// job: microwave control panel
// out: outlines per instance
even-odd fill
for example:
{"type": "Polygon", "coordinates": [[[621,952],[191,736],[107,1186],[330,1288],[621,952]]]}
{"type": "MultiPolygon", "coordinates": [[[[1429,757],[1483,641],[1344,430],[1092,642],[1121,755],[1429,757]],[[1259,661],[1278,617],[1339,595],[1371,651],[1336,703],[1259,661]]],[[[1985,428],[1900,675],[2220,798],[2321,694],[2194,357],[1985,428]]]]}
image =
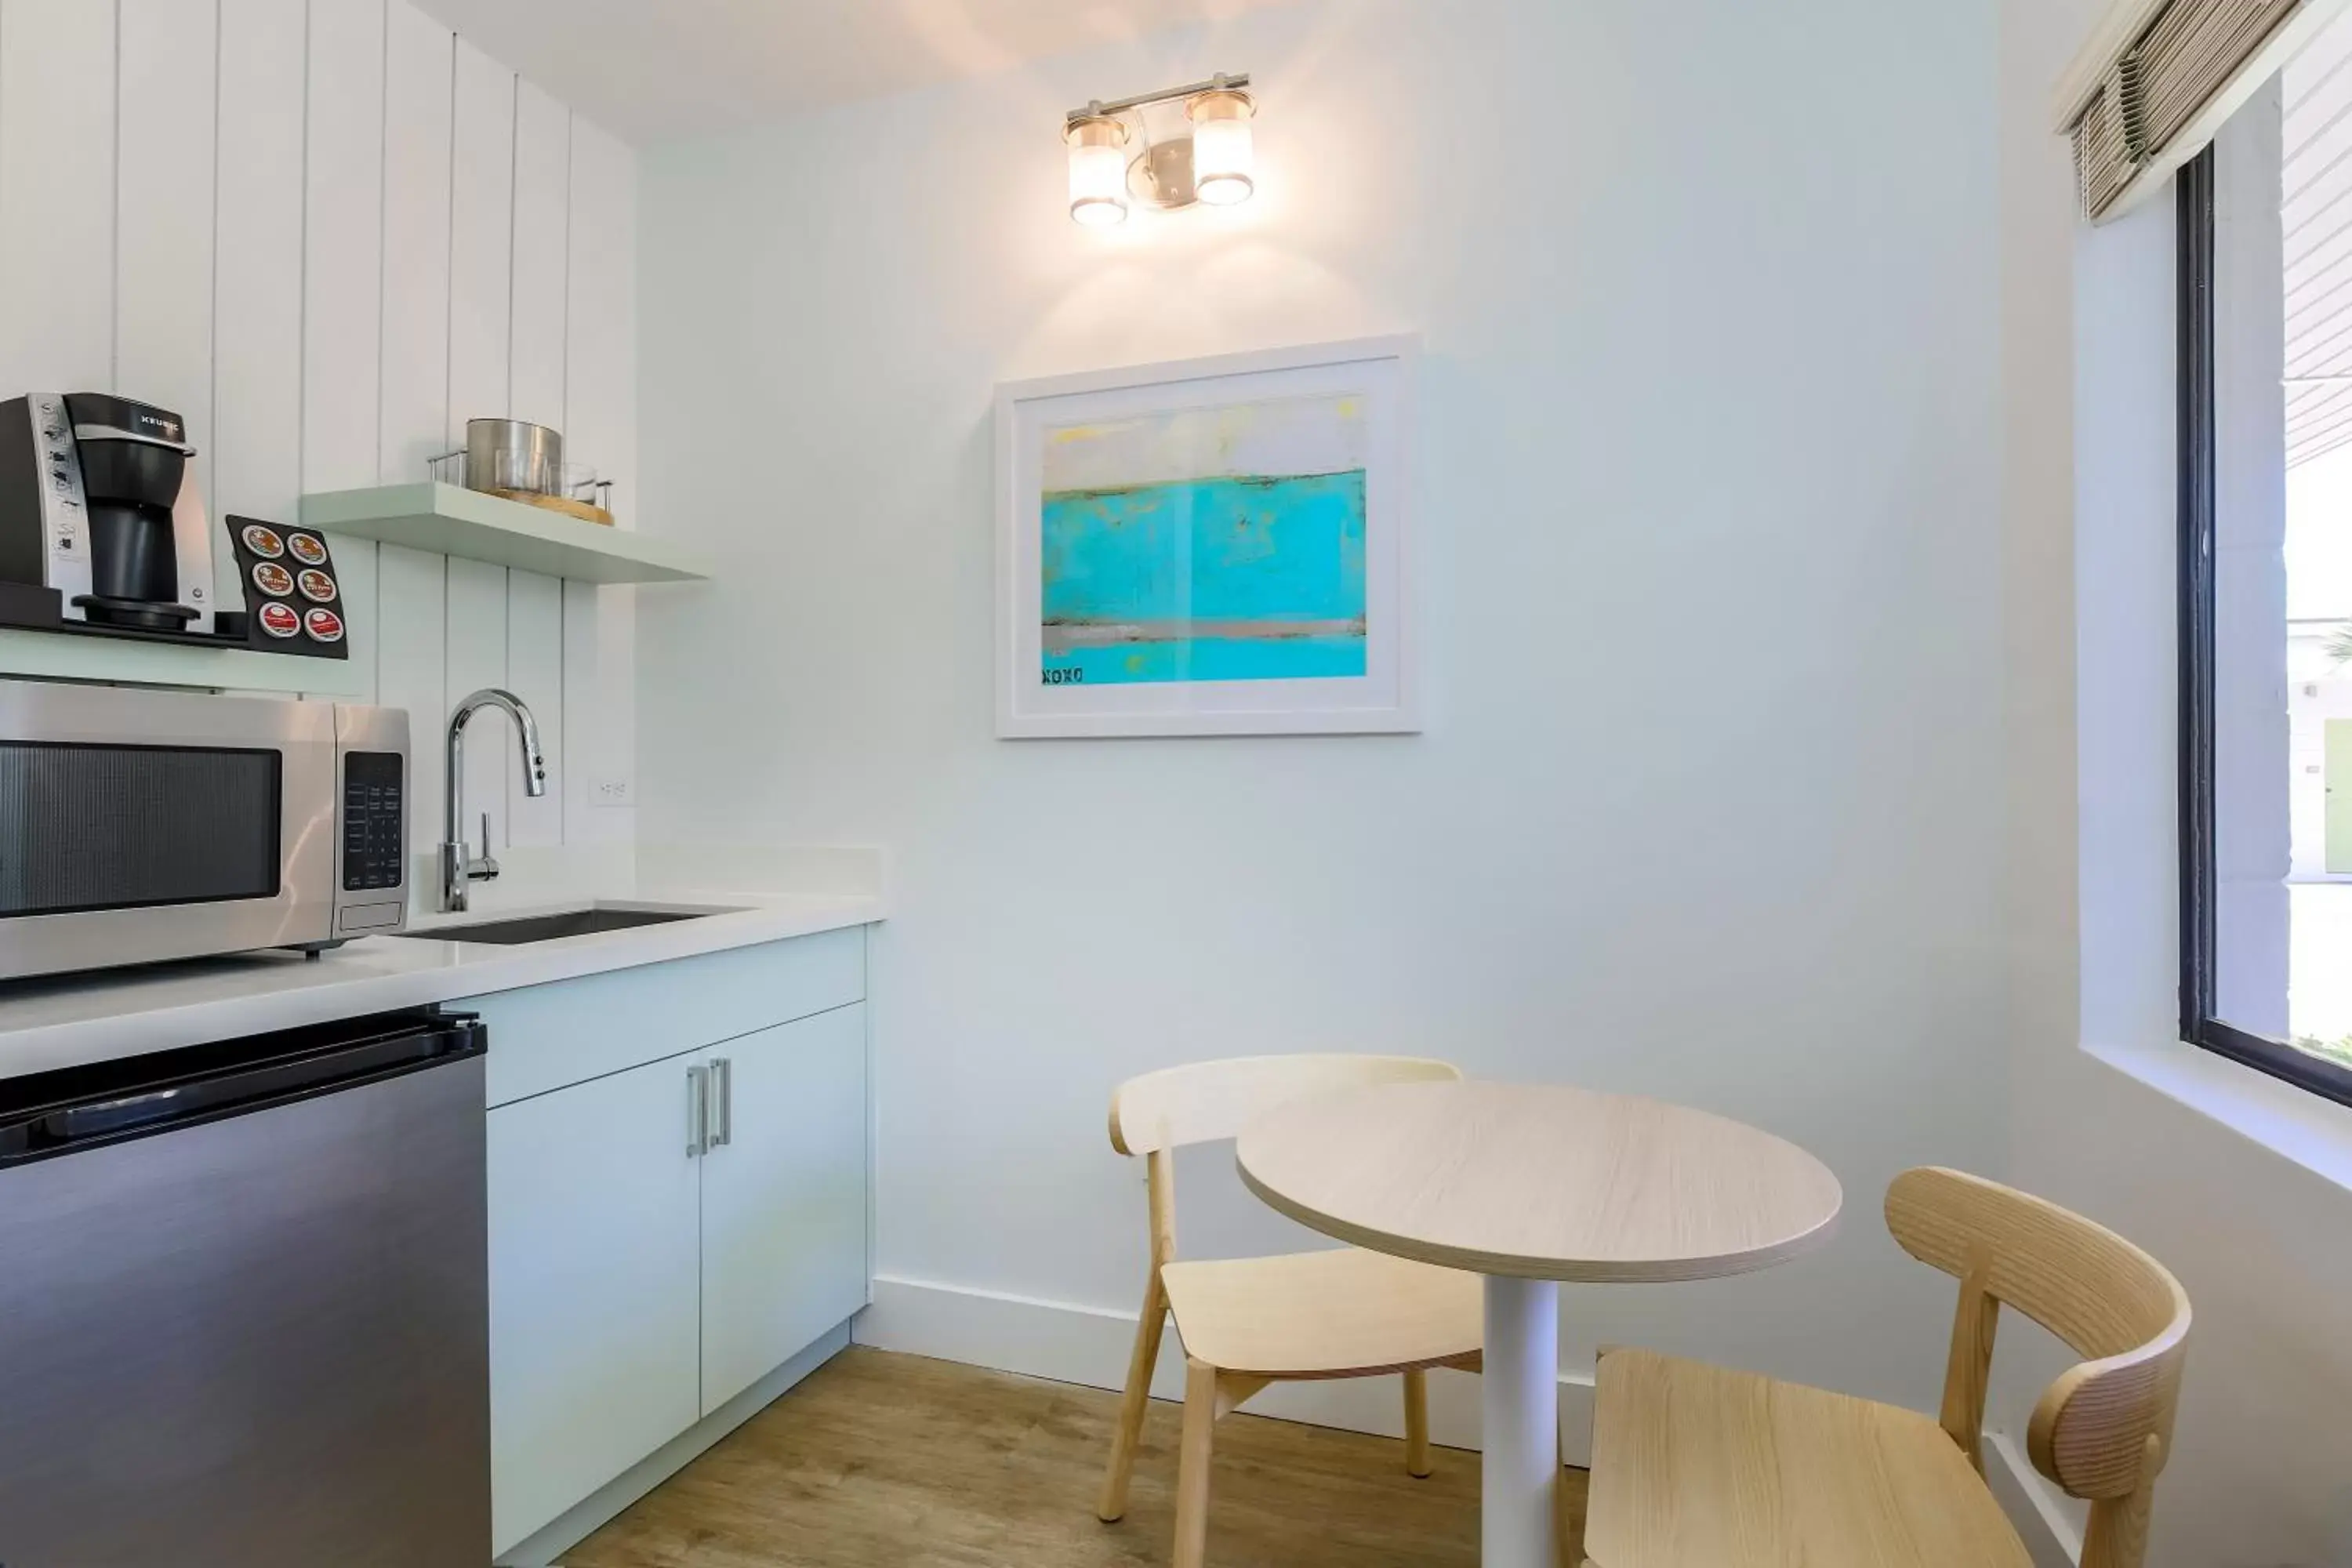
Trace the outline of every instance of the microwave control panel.
{"type": "Polygon", "coordinates": [[[342,810],[342,889],[346,891],[396,889],[402,885],[404,849],[404,759],[398,752],[345,752],[342,810]]]}

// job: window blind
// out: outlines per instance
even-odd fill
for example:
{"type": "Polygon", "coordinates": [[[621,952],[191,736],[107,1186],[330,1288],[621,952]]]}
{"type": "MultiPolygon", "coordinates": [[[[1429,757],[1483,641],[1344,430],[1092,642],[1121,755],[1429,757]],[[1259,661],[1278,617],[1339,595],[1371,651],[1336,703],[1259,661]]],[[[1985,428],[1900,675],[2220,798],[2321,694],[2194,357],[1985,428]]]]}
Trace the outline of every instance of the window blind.
{"type": "Polygon", "coordinates": [[[2292,51],[2343,6],[2343,0],[2121,0],[2061,87],[2058,127],[2073,137],[2081,202],[2085,214],[2095,219],[2116,213],[2127,194],[2168,174],[2197,153],[2249,92],[2276,71],[2292,51]]]}

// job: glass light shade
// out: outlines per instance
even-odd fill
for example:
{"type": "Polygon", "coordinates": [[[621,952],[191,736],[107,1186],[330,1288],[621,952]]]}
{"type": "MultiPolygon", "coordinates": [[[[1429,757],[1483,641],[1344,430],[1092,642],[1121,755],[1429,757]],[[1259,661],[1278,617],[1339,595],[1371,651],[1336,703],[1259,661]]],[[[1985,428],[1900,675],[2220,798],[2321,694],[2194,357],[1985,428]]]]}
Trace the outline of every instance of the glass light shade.
{"type": "Polygon", "coordinates": [[[1075,221],[1088,226],[1110,226],[1123,222],[1128,215],[1126,129],[1106,119],[1077,121],[1067,128],[1070,213],[1075,221]]]}
{"type": "Polygon", "coordinates": [[[1254,106],[1246,94],[1225,89],[1199,94],[1187,108],[1193,124],[1192,142],[1193,179],[1197,199],[1211,205],[1234,205],[1249,200],[1255,190],[1255,160],[1252,120],[1254,106]]]}

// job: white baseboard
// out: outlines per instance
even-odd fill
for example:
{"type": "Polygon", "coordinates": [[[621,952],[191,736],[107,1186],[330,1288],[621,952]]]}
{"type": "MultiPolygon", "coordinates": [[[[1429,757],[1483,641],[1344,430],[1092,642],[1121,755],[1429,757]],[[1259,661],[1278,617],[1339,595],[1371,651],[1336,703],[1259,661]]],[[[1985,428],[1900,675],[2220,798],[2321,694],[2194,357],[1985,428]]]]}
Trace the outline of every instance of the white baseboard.
{"type": "Polygon", "coordinates": [[[2081,1555],[2081,1532],[2066,1510],[2064,1500],[2032,1466],[2009,1436],[1989,1433],[1983,1441],[1986,1479],[2025,1543],[2037,1568],[2074,1568],[2081,1555]]]}
{"type": "MultiPolygon", "coordinates": [[[[1136,1329],[1135,1312],[1039,1300],[929,1281],[883,1277],[875,1279],[871,1304],[852,1324],[856,1343],[1112,1391],[1123,1387],[1136,1329]]],[[[1309,1424],[1401,1437],[1402,1434],[1399,1383],[1391,1377],[1275,1384],[1248,1401],[1247,1412],[1309,1424]]],[[[1440,1369],[1429,1379],[1431,1436],[1439,1445],[1474,1450],[1480,1447],[1478,1390],[1474,1375],[1440,1369]]],[[[1589,1464],[1593,1385],[1589,1376],[1565,1376],[1559,1381],[1562,1461],[1577,1468],[1589,1464]]],[[[1172,1332],[1163,1346],[1153,1385],[1155,1398],[1181,1400],[1183,1357],[1172,1332]]]]}

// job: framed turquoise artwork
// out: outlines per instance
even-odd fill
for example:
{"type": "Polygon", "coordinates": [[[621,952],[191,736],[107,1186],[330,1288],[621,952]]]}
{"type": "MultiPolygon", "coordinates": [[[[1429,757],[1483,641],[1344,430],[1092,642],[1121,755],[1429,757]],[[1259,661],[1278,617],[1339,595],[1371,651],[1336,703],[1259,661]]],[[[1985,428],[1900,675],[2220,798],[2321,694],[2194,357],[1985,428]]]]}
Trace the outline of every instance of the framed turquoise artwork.
{"type": "Polygon", "coordinates": [[[1415,340],[1384,337],[1030,381],[1000,386],[996,405],[999,485],[998,734],[1007,738],[1397,732],[1417,731],[1407,548],[1406,460],[1415,340]]]}

